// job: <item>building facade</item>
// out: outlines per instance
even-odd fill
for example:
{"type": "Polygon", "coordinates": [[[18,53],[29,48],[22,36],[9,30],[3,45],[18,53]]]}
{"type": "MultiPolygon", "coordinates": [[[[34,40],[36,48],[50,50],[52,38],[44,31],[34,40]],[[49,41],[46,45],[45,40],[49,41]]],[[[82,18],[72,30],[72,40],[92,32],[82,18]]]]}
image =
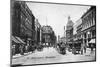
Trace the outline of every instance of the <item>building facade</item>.
{"type": "Polygon", "coordinates": [[[78,40],[79,36],[80,33],[77,31],[82,31],[78,29],[80,29],[79,25],[80,26],[81,23],[82,25],[82,21],[83,20],[79,19],[74,23],[73,28],[73,34],[74,36],[73,37],[74,41],[78,40]]]}
{"type": "Polygon", "coordinates": [[[56,41],[56,37],[54,32],[52,28],[53,27],[46,25],[48,26],[43,26],[42,29],[42,43],[46,43],[43,45],[48,46],[53,46],[54,45],[56,41]]]}
{"type": "Polygon", "coordinates": [[[77,27],[77,31],[76,29],[77,33],[77,41],[82,43],[82,19],[79,19],[77,22],[79,23],[77,27]]]}
{"type": "Polygon", "coordinates": [[[68,18],[68,22],[66,26],[66,41],[69,42],[73,40],[73,26],[74,24],[70,18],[70,15],[68,18]]]}
{"type": "MultiPolygon", "coordinates": [[[[31,44],[32,46],[32,41],[34,38],[33,39],[35,29],[34,31],[34,20],[35,18],[31,11],[27,5],[26,2],[18,1],[13,1],[12,3],[12,7],[11,14],[12,12],[11,16],[12,15],[11,19],[12,23],[12,27],[11,30],[12,28],[12,33],[11,33],[13,37],[14,37],[20,41],[20,44],[24,44],[25,45],[20,45],[20,46],[16,48],[19,49],[21,48],[22,54],[24,50],[30,50],[28,48],[31,44]]],[[[12,41],[14,41],[13,39],[12,41]]]]}
{"type": "Polygon", "coordinates": [[[36,45],[40,45],[39,44],[41,41],[41,36],[42,38],[41,34],[42,36],[41,30],[41,26],[38,20],[39,19],[35,19],[35,41],[36,45]]]}
{"type": "Polygon", "coordinates": [[[96,46],[95,42],[96,38],[96,7],[95,6],[91,6],[90,9],[88,9],[86,13],[81,17],[82,21],[82,32],[83,44],[85,47],[89,47],[89,43],[92,39],[92,42],[94,39],[94,46],[96,46]]]}

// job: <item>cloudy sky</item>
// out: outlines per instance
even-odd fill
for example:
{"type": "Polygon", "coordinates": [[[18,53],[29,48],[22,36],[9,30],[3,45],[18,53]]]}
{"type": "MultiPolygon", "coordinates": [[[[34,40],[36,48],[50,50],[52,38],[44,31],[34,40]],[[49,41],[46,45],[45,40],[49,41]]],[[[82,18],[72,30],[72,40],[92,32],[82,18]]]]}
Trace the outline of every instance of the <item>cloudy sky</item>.
{"type": "Polygon", "coordinates": [[[34,15],[39,21],[40,24],[43,25],[48,25],[52,26],[52,27],[55,32],[56,36],[60,35],[61,36],[65,35],[64,34],[64,26],[66,26],[68,20],[68,16],[70,16],[72,21],[75,23],[79,18],[80,20],[80,18],[87,10],[90,6],[85,6],[73,5],[69,5],[55,4],[51,4],[41,3],[27,2],[27,4],[34,15]]]}

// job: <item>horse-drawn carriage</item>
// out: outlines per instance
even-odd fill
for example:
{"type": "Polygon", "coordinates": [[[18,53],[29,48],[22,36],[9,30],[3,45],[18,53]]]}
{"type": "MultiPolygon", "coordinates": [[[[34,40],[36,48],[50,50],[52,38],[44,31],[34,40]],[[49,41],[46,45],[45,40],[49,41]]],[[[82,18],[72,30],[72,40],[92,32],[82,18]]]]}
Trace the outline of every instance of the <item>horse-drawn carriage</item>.
{"type": "Polygon", "coordinates": [[[66,53],[66,44],[62,42],[57,44],[58,48],[58,52],[61,54],[65,55],[66,53]]]}
{"type": "Polygon", "coordinates": [[[76,54],[80,52],[81,50],[81,42],[79,41],[76,41],[67,43],[68,45],[68,51],[74,53],[72,54],[76,54]]]}

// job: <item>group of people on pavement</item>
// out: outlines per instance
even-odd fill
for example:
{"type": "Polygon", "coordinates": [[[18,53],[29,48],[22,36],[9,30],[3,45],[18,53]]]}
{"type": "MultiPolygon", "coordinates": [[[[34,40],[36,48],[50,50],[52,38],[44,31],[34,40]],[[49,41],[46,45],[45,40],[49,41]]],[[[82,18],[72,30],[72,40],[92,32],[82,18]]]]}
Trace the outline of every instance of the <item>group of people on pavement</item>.
{"type": "Polygon", "coordinates": [[[80,43],[76,44],[75,43],[73,47],[73,44],[66,44],[62,42],[60,43],[57,44],[58,47],[56,48],[59,48],[59,52],[62,54],[66,54],[66,48],[68,48],[68,51],[73,53],[74,54],[82,54],[82,55],[86,53],[87,49],[90,49],[90,54],[93,54],[94,52],[94,48],[95,50],[94,44],[88,44],[91,46],[89,47],[80,43]],[[79,45],[80,45],[80,46],[79,47],[79,45]]]}

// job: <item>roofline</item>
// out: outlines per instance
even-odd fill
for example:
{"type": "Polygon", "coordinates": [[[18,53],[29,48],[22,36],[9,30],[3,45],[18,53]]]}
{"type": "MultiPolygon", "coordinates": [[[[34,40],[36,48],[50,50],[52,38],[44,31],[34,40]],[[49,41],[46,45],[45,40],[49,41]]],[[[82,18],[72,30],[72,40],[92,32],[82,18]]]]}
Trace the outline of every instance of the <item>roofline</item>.
{"type": "Polygon", "coordinates": [[[94,8],[96,8],[96,6],[92,6],[82,15],[81,19],[91,10],[94,8]]]}

